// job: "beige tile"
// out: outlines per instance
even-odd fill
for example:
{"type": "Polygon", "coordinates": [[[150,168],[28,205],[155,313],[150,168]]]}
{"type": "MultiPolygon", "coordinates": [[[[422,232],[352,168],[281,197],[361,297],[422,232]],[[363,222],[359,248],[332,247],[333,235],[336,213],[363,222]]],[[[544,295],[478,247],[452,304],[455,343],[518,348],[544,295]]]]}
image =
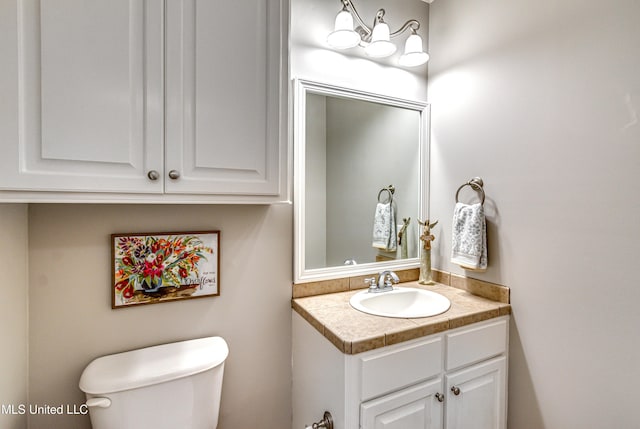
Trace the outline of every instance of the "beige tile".
{"type": "MultiPolygon", "coordinates": [[[[487,298],[473,294],[465,289],[453,287],[438,283],[431,285],[420,285],[414,280],[401,285],[407,287],[415,287],[436,292],[446,296],[451,302],[451,307],[447,312],[432,317],[408,319],[379,317],[357,311],[350,306],[349,299],[359,290],[353,290],[322,295],[292,299],[292,308],[299,313],[343,353],[354,354],[436,333],[511,313],[511,306],[505,303],[497,302],[487,298]]],[[[480,289],[493,284],[477,281],[467,282],[465,278],[464,286],[471,284],[471,290],[480,289]]],[[[450,279],[460,284],[461,280],[450,279]]],[[[350,281],[359,278],[353,276],[350,281]]],[[[342,282],[340,288],[345,287],[342,282]]]]}
{"type": "MultiPolygon", "coordinates": [[[[349,279],[349,287],[351,290],[367,288],[368,287],[364,280],[368,278],[375,277],[377,278],[379,271],[375,271],[368,274],[351,277],[349,279]]],[[[419,269],[414,269],[401,270],[395,271],[399,278],[401,283],[414,281],[418,280],[419,276],[419,269]]]]}
{"type": "Polygon", "coordinates": [[[309,323],[319,332],[324,336],[324,327],[320,321],[314,317],[302,306],[294,300],[292,300],[292,308],[302,317],[309,323]]]}
{"type": "Polygon", "coordinates": [[[450,330],[451,329],[478,322],[492,318],[499,317],[500,313],[500,304],[494,302],[481,297],[475,296],[466,292],[462,291],[461,298],[466,295],[466,299],[462,299],[452,300],[452,304],[449,313],[450,330]]]}
{"type": "Polygon", "coordinates": [[[507,305],[509,304],[500,306],[499,311],[500,309],[500,316],[510,315],[511,313],[511,305],[507,305]]]}
{"type": "Polygon", "coordinates": [[[415,269],[411,269],[403,270],[396,271],[396,273],[399,277],[401,283],[407,282],[416,281],[419,279],[419,270],[420,269],[416,268],[415,269]]]}
{"type": "Polygon", "coordinates": [[[324,331],[324,336],[337,348],[342,352],[347,354],[351,354],[350,349],[350,344],[348,344],[338,335],[326,327],[324,331]]]}
{"type": "Polygon", "coordinates": [[[441,294],[450,299],[450,300],[459,296],[469,295],[467,292],[457,289],[451,287],[440,283],[436,283],[431,285],[422,285],[417,282],[409,282],[402,286],[410,287],[414,287],[435,292],[441,294]]]}
{"type": "Polygon", "coordinates": [[[423,288],[439,293],[448,298],[451,302],[451,306],[447,312],[428,318],[413,319],[415,323],[429,326],[437,323],[444,319],[448,320],[450,329],[490,318],[499,316],[501,304],[495,302],[482,297],[476,296],[464,290],[454,288],[447,286],[437,284],[435,285],[426,286],[418,285],[423,288]]]}
{"type": "Polygon", "coordinates": [[[444,313],[428,317],[420,318],[414,318],[410,319],[413,323],[423,328],[423,332],[433,333],[439,332],[442,330],[439,330],[441,326],[445,325],[447,330],[450,317],[450,309],[444,313]],[[429,331],[433,329],[433,332],[429,331]]]}
{"type": "Polygon", "coordinates": [[[450,285],[450,273],[442,271],[437,270],[433,270],[434,277],[433,277],[436,282],[441,284],[450,285]]]}
{"type": "Polygon", "coordinates": [[[355,291],[351,291],[347,292],[342,292],[299,298],[293,300],[308,309],[313,310],[313,309],[340,306],[348,303],[351,296],[355,294],[355,291]]]}
{"type": "Polygon", "coordinates": [[[297,298],[311,296],[334,293],[349,290],[349,278],[342,278],[340,279],[334,279],[322,281],[305,283],[293,284],[293,293],[292,291],[293,298],[297,298]]]}
{"type": "Polygon", "coordinates": [[[501,315],[498,308],[494,309],[477,312],[470,314],[464,314],[450,319],[450,329],[453,329],[471,324],[498,317],[501,315]]]}
{"type": "Polygon", "coordinates": [[[314,317],[319,318],[322,322],[326,329],[330,330],[344,340],[350,343],[379,338],[384,339],[384,333],[400,329],[411,325],[407,323],[406,319],[389,318],[370,315],[353,309],[347,302],[343,306],[329,307],[314,310],[310,312],[314,317]]]}
{"type": "Polygon", "coordinates": [[[510,291],[508,287],[471,278],[457,275],[451,273],[451,286],[457,288],[465,290],[475,295],[481,296],[491,300],[506,303],[510,303],[510,291]]]}
{"type": "Polygon", "coordinates": [[[378,335],[378,336],[356,340],[351,342],[351,348],[349,354],[356,354],[368,351],[385,346],[385,335],[378,335]]]}
{"type": "Polygon", "coordinates": [[[444,331],[449,329],[449,321],[447,317],[436,320],[432,320],[426,323],[427,318],[415,319],[405,319],[413,325],[402,330],[386,333],[385,345],[390,345],[423,337],[429,335],[444,331]]]}
{"type": "Polygon", "coordinates": [[[460,314],[470,314],[482,312],[490,310],[499,310],[500,304],[481,297],[475,296],[467,292],[462,291],[457,297],[457,299],[451,299],[451,306],[449,313],[450,318],[452,317],[456,317],[460,314]]]}
{"type": "Polygon", "coordinates": [[[370,273],[370,274],[351,277],[349,279],[349,288],[352,290],[367,288],[369,286],[365,283],[365,279],[375,277],[377,278],[377,273],[370,273]]]}

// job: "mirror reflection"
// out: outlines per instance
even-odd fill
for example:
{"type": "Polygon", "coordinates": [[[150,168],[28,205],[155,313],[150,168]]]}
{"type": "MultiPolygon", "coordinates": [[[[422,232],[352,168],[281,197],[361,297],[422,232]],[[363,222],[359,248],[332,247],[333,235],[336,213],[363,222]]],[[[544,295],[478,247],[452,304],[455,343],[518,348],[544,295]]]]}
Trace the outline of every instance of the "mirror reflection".
{"type": "Polygon", "coordinates": [[[418,219],[423,219],[425,202],[423,185],[425,150],[422,145],[424,105],[411,108],[393,103],[387,104],[383,100],[351,98],[336,92],[328,93],[305,91],[304,96],[304,188],[303,233],[304,271],[409,259],[418,257],[418,219]]]}

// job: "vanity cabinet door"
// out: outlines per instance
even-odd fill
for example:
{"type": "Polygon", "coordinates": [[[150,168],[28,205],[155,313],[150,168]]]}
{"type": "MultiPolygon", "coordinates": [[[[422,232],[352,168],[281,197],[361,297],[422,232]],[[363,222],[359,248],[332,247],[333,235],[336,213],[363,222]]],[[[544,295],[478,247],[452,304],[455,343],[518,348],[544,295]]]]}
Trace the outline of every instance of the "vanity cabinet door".
{"type": "Polygon", "coordinates": [[[504,429],[506,425],[506,357],[502,356],[446,375],[445,379],[446,403],[447,408],[445,429],[504,429]]]}
{"type": "Polygon", "coordinates": [[[0,91],[3,101],[0,111],[0,139],[2,151],[0,158],[0,190],[133,192],[162,193],[162,182],[148,179],[147,172],[153,169],[161,171],[163,164],[162,2],[133,0],[101,1],[67,0],[10,0],[0,3],[0,12],[3,16],[0,32],[0,52],[3,63],[0,72],[0,91]]]}
{"type": "Polygon", "coordinates": [[[167,3],[166,54],[166,147],[165,192],[170,193],[278,195],[285,183],[280,180],[286,166],[286,142],[281,145],[279,132],[280,104],[281,13],[279,0],[173,0],[167,3]]]}
{"type": "Polygon", "coordinates": [[[443,405],[438,398],[442,387],[442,378],[433,381],[425,382],[361,404],[361,429],[439,429],[442,425],[443,405]]]}

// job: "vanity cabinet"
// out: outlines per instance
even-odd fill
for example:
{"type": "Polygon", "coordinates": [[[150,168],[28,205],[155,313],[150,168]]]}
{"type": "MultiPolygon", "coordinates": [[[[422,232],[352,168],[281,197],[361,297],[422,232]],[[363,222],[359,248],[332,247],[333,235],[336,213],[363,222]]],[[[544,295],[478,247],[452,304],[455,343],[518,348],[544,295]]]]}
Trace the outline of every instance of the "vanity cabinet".
{"type": "Polygon", "coordinates": [[[477,364],[456,372],[447,375],[444,390],[446,394],[446,419],[445,428],[450,429],[482,428],[491,429],[504,429],[506,425],[506,402],[505,393],[506,357],[501,357],[477,364]]]}
{"type": "Polygon", "coordinates": [[[50,199],[171,202],[188,201],[273,202],[287,199],[286,84],[281,73],[286,63],[286,14],[280,0],[210,1],[186,0],[132,0],[62,1],[18,0],[3,2],[0,48],[4,63],[0,74],[0,92],[3,96],[0,129],[3,153],[0,159],[0,199],[46,200],[50,199]]]}
{"type": "Polygon", "coordinates": [[[506,387],[508,328],[508,319],[497,319],[486,322],[472,325],[445,333],[445,339],[447,346],[445,364],[446,375],[444,388],[446,408],[445,429],[465,429],[471,427],[481,429],[506,429],[506,387]]]}
{"type": "Polygon", "coordinates": [[[411,428],[422,429],[441,429],[443,408],[438,400],[442,387],[442,381],[440,377],[432,381],[422,383],[361,404],[361,428],[390,429],[407,429],[411,428]]]}
{"type": "Polygon", "coordinates": [[[311,423],[326,410],[332,413],[336,429],[498,429],[506,429],[506,372],[509,316],[505,316],[354,355],[343,354],[298,314],[293,312],[293,427],[298,428],[311,423]]]}

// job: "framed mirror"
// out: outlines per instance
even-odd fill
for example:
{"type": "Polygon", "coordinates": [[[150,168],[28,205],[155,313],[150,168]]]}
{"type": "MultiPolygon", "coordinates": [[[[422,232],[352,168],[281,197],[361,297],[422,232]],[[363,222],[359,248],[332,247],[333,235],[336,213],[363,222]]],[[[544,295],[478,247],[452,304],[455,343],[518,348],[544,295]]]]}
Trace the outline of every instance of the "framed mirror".
{"type": "Polygon", "coordinates": [[[294,282],[299,283],[365,274],[388,269],[398,270],[419,267],[419,220],[424,221],[428,212],[428,155],[429,106],[424,102],[395,98],[297,78],[294,82],[293,140],[294,150],[294,282]]]}

